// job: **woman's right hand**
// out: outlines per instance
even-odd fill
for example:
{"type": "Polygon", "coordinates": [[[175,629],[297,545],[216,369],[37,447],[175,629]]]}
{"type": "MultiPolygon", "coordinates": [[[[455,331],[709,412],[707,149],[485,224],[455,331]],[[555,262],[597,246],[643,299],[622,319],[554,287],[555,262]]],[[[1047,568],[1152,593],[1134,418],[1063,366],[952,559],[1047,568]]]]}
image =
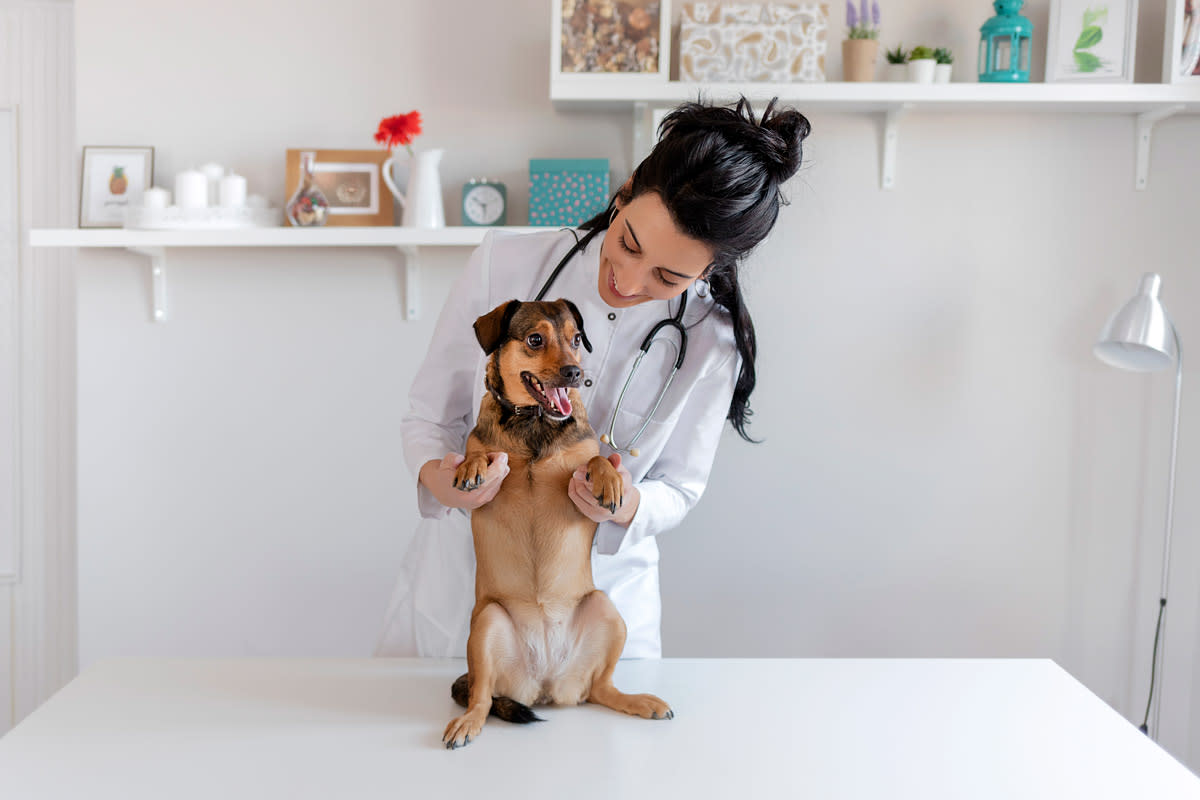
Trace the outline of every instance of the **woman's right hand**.
{"type": "Polygon", "coordinates": [[[419,480],[443,506],[471,510],[481,507],[492,500],[498,492],[505,476],[509,473],[508,454],[503,452],[490,452],[484,482],[478,487],[468,492],[454,487],[454,481],[457,468],[466,458],[463,454],[449,453],[441,460],[430,460],[423,465],[420,471],[419,480]]]}

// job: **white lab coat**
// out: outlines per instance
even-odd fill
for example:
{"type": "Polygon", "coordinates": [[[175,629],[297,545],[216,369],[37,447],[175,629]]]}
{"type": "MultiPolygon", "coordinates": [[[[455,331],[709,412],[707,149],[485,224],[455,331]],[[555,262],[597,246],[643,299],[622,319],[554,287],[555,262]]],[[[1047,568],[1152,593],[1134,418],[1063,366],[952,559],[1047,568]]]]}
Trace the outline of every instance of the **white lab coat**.
{"type": "MultiPolygon", "coordinates": [[[[594,582],[611,597],[629,629],[623,658],[661,656],[657,534],[677,526],[699,499],[705,487],[725,420],[740,364],[728,312],[691,289],[684,321],[689,337],[685,361],[636,446],[639,456],[621,455],[642,495],[638,511],[627,529],[610,522],[599,524],[592,559],[594,582]]],[[[410,409],[401,422],[404,457],[414,477],[427,461],[464,451],[466,437],[474,427],[484,386],[485,357],[471,327],[477,318],[509,299],[533,300],[554,267],[576,241],[571,231],[555,230],[525,234],[491,230],[455,283],[438,320],[431,344],[410,391],[410,409]]],[[[474,558],[469,513],[444,507],[418,482],[418,504],[421,520],[404,560],[375,655],[379,656],[464,657],[474,596],[474,558]]],[[[645,336],[656,323],[673,314],[678,302],[651,301],[623,310],[607,306],[598,292],[599,254],[604,233],[599,233],[561,272],[544,299],[568,298],[577,304],[594,351],[581,353],[586,382],[579,391],[596,435],[607,432],[617,399],[645,336]]],[[[615,423],[616,442],[624,445],[650,413],[674,361],[674,330],[667,328],[656,339],[625,396],[615,423]]],[[[602,456],[613,450],[601,443],[602,456]]]]}

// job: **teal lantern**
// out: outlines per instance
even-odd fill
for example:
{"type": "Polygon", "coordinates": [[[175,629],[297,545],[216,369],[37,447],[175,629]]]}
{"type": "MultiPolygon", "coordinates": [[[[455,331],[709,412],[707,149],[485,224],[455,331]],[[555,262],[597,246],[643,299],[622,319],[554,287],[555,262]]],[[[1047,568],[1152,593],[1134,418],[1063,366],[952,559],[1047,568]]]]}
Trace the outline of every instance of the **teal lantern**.
{"type": "Polygon", "coordinates": [[[982,35],[979,48],[978,71],[980,82],[1029,82],[1033,22],[1018,13],[1023,5],[1023,0],[994,0],[993,5],[998,15],[987,20],[980,29],[982,35]]]}

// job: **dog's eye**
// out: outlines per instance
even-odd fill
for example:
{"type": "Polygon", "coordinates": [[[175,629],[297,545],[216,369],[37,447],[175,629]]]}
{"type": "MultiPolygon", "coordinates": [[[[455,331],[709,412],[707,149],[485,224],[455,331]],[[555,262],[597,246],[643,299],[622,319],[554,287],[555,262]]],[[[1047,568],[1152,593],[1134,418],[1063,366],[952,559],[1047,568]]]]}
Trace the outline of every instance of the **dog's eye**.
{"type": "Polygon", "coordinates": [[[543,345],[543,338],[540,334],[534,333],[527,336],[526,343],[531,349],[540,349],[543,345]]]}
{"type": "Polygon", "coordinates": [[[573,342],[573,346],[576,348],[580,347],[582,342],[582,335],[578,333],[574,337],[573,342]]]}

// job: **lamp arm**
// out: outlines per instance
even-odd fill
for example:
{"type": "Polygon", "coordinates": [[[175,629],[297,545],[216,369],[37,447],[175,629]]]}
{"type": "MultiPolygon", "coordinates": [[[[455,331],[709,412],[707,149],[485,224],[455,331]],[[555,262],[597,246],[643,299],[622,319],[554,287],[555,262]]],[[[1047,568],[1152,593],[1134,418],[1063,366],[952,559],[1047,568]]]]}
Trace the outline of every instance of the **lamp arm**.
{"type": "MultiPolygon", "coordinates": [[[[1170,562],[1170,552],[1173,527],[1173,512],[1176,474],[1177,451],[1183,367],[1183,347],[1177,332],[1172,325],[1177,351],[1177,363],[1169,472],[1160,597],[1160,614],[1161,644],[1158,656],[1160,661],[1165,669],[1166,619],[1166,609],[1170,562]]],[[[1161,688],[1161,668],[1157,680],[1158,685],[1154,705],[1154,718],[1152,738],[1157,741],[1160,718],[1162,693],[1161,688]]],[[[1152,692],[1155,679],[1152,675],[1152,692]]]]}

